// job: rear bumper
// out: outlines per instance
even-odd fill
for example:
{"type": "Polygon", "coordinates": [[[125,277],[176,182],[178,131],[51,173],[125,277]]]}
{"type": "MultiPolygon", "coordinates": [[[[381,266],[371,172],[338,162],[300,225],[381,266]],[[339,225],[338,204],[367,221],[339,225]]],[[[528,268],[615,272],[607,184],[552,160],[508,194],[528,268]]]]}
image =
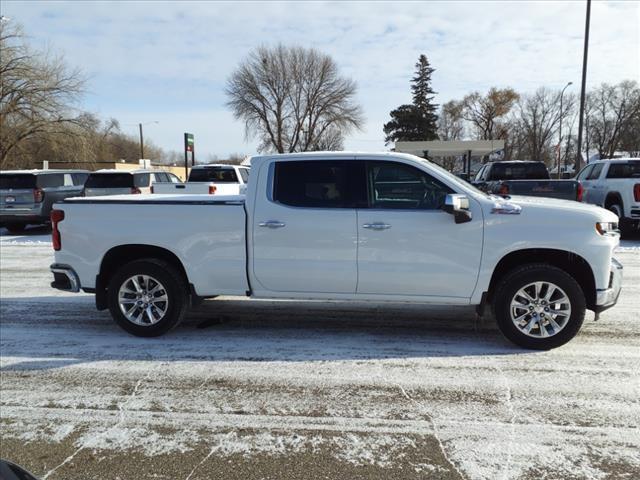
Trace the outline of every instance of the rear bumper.
{"type": "Polygon", "coordinates": [[[37,207],[29,208],[0,208],[0,223],[4,224],[15,223],[42,223],[49,220],[49,216],[43,212],[43,207],[39,204],[37,207]]]}
{"type": "Polygon", "coordinates": [[[594,310],[597,314],[615,305],[616,304],[622,287],[623,267],[615,258],[612,257],[609,286],[605,289],[596,290],[596,304],[594,310]]]}
{"type": "Polygon", "coordinates": [[[51,284],[51,287],[59,290],[72,292],[76,293],[79,292],[81,287],[79,277],[72,267],[62,264],[54,264],[49,267],[54,276],[54,280],[51,284]]]}

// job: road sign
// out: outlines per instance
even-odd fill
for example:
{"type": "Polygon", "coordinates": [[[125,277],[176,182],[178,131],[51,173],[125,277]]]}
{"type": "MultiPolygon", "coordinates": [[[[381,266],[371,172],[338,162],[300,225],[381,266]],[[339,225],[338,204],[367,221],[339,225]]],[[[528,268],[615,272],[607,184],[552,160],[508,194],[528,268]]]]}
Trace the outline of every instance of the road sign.
{"type": "Polygon", "coordinates": [[[185,138],[185,151],[189,152],[193,152],[194,150],[194,135],[190,133],[186,133],[184,134],[185,138]]]}

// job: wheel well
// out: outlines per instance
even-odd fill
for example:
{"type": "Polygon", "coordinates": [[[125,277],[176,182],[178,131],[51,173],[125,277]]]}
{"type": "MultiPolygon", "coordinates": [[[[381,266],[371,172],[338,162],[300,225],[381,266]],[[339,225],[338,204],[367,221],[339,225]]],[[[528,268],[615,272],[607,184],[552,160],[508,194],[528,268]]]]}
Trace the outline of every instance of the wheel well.
{"type": "Polygon", "coordinates": [[[607,208],[616,203],[623,207],[623,204],[622,199],[619,193],[609,193],[606,198],[604,207],[607,208]]]}
{"type": "Polygon", "coordinates": [[[146,258],[154,258],[163,260],[175,267],[188,284],[188,277],[182,263],[176,255],[170,251],[164,248],[150,245],[138,244],[131,244],[118,246],[111,249],[104,255],[96,281],[96,306],[101,310],[107,308],[107,287],[111,277],[120,266],[135,260],[146,258]]]}
{"type": "Polygon", "coordinates": [[[596,297],[595,279],[591,268],[587,261],[577,254],[565,251],[552,249],[526,249],[509,253],[499,261],[494,271],[490,282],[487,301],[491,303],[493,293],[499,281],[507,273],[517,267],[531,263],[545,263],[561,269],[573,277],[578,283],[584,292],[587,308],[593,309],[595,305],[596,297]]]}

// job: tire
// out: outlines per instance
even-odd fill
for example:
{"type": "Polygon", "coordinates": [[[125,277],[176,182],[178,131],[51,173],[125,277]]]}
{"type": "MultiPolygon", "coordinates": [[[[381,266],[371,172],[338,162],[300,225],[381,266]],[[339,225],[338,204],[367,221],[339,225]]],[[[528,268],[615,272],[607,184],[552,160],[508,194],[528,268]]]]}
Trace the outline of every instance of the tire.
{"type": "Polygon", "coordinates": [[[15,224],[7,224],[6,227],[9,232],[13,234],[23,233],[26,227],[26,224],[17,224],[13,223],[15,224]]]}
{"type": "Polygon", "coordinates": [[[573,277],[559,268],[546,264],[530,264],[516,268],[504,276],[500,281],[493,296],[493,309],[498,326],[503,335],[515,344],[528,349],[547,350],[561,346],[571,340],[578,332],[583,324],[586,308],[585,295],[580,286],[573,277]],[[529,295],[528,300],[523,294],[529,295]],[[550,292],[551,296],[545,299],[550,292]]]}
{"type": "Polygon", "coordinates": [[[187,283],[182,275],[169,263],[159,259],[149,258],[129,262],[116,271],[109,281],[107,294],[110,313],[115,322],[128,333],[141,337],[153,337],[163,335],[179,324],[187,311],[189,300],[187,283]],[[145,309],[145,305],[149,305],[149,309],[145,309]]]}
{"type": "Polygon", "coordinates": [[[622,205],[616,203],[608,206],[607,209],[612,212],[618,216],[620,220],[624,217],[622,205]]]}

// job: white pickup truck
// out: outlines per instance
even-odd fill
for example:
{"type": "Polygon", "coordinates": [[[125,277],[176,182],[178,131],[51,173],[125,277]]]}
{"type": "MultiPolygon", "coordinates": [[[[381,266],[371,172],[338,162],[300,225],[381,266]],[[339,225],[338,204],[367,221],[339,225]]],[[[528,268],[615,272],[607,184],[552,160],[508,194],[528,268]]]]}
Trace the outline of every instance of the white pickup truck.
{"type": "Polygon", "coordinates": [[[567,343],[580,329],[587,308],[598,313],[616,303],[621,286],[622,266],[611,257],[619,241],[616,215],[604,209],[571,201],[517,196],[507,200],[486,194],[422,158],[401,154],[354,154],[340,152],[253,157],[251,179],[246,196],[148,195],[65,199],[51,214],[55,255],[53,288],[95,293],[97,309],[109,309],[114,320],[127,331],[138,336],[155,336],[167,332],[182,319],[191,301],[219,295],[244,295],[262,298],[317,299],[418,302],[428,304],[475,305],[480,316],[491,305],[501,332],[516,344],[533,349],[548,349],[567,343]]]}
{"type": "Polygon", "coordinates": [[[249,167],[223,164],[210,164],[208,165],[198,165],[193,167],[190,172],[186,183],[157,182],[152,185],[152,193],[159,194],[205,194],[228,195],[241,195],[245,194],[249,176],[249,167]]]}
{"type": "Polygon", "coordinates": [[[623,234],[633,231],[640,231],[640,158],[628,158],[626,159],[617,159],[603,160],[592,162],[582,169],[577,178],[582,184],[584,193],[582,201],[601,206],[615,213],[619,218],[620,229],[623,234]]]}

